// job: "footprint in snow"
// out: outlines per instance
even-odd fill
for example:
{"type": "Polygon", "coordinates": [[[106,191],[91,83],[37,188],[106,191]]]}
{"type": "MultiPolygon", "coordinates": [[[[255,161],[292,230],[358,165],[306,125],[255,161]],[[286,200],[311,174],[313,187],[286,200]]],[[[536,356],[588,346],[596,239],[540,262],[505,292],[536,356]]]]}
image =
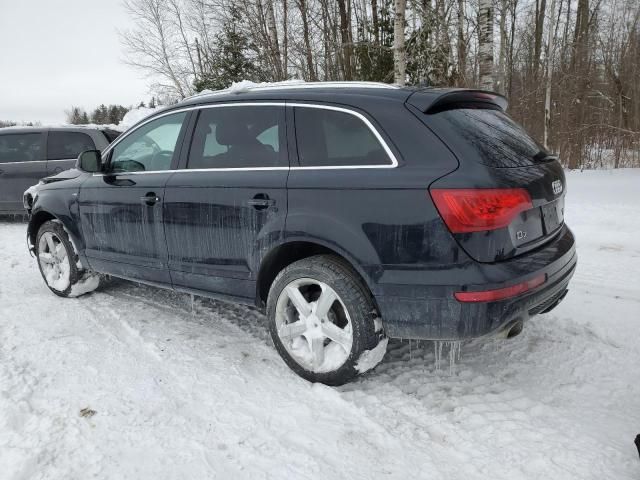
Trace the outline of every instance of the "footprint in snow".
{"type": "Polygon", "coordinates": [[[82,417],[86,418],[90,418],[94,416],[97,412],[96,411],[89,408],[90,407],[86,407],[81,410],[80,409],[79,415],[82,417]]]}

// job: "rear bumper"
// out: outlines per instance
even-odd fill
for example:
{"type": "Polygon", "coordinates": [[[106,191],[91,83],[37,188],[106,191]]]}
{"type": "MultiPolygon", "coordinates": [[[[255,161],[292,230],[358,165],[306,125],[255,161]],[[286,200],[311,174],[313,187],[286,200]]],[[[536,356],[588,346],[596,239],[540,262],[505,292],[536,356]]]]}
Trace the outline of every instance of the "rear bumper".
{"type": "MultiPolygon", "coordinates": [[[[380,285],[380,294],[375,296],[389,337],[424,339],[461,340],[474,338],[498,332],[508,324],[518,320],[526,321],[529,317],[553,309],[564,297],[577,265],[574,236],[566,224],[555,239],[538,249],[508,261],[490,264],[467,261],[462,268],[456,268],[455,276],[458,280],[456,285],[430,285],[420,284],[420,273],[414,269],[393,272],[393,279],[405,278],[406,282],[380,285]],[[501,288],[529,280],[543,273],[548,277],[545,283],[519,296],[495,302],[477,303],[464,303],[454,299],[454,293],[465,289],[474,290],[487,290],[501,288]]],[[[434,278],[433,271],[423,271],[425,280],[434,278]]],[[[448,272],[442,272],[442,278],[449,278],[448,272]]]]}

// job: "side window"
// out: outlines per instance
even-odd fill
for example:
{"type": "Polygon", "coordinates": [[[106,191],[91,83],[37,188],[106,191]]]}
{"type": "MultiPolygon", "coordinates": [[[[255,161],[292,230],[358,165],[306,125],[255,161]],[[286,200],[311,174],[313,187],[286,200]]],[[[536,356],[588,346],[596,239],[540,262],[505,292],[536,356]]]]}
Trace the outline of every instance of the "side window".
{"type": "Polygon", "coordinates": [[[301,166],[345,166],[386,165],[390,164],[391,160],[378,139],[367,125],[357,116],[344,112],[320,108],[302,107],[295,107],[295,115],[296,133],[299,159],[301,166]]]}
{"type": "Polygon", "coordinates": [[[23,133],[17,134],[0,135],[0,163],[26,162],[42,160],[41,153],[42,133],[23,133]]]}
{"type": "Polygon", "coordinates": [[[244,168],[288,166],[285,144],[284,107],[272,106],[222,106],[201,109],[192,140],[187,169],[244,168]]]}
{"type": "Polygon", "coordinates": [[[116,173],[142,171],[160,171],[170,169],[172,161],[183,124],[186,117],[186,111],[161,117],[143,125],[128,135],[113,148],[110,163],[110,170],[116,173]]]}
{"type": "Polygon", "coordinates": [[[75,159],[83,151],[95,149],[95,145],[90,136],[84,133],[76,132],[50,131],[47,138],[47,160],[75,159]]]}

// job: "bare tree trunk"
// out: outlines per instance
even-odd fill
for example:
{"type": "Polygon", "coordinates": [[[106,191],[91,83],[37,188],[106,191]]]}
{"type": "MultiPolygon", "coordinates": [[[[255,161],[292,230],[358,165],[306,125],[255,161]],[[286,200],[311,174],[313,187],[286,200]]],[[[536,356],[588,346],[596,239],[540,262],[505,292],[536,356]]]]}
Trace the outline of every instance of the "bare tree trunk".
{"type": "Polygon", "coordinates": [[[466,71],[466,60],[467,52],[466,54],[465,24],[465,0],[458,0],[457,25],[457,59],[458,81],[459,86],[465,85],[466,71]]]}
{"type": "Polygon", "coordinates": [[[374,32],[374,41],[376,46],[380,45],[379,29],[379,25],[378,10],[377,0],[371,0],[372,20],[372,24],[374,32]]]}
{"type": "Polygon", "coordinates": [[[282,60],[275,17],[274,5],[273,4],[274,0],[266,0],[266,20],[270,38],[273,51],[272,51],[276,80],[284,80],[284,75],[282,65],[282,60]]]}
{"type": "Polygon", "coordinates": [[[541,60],[542,42],[546,5],[546,0],[536,0],[536,19],[534,35],[534,49],[532,63],[532,67],[534,84],[537,84],[539,68],[541,60]]]}
{"type": "Polygon", "coordinates": [[[552,84],[553,62],[555,39],[555,20],[556,0],[551,0],[547,46],[546,67],[545,108],[543,146],[549,151],[549,134],[551,126],[551,96],[552,84]]]}
{"type": "Polygon", "coordinates": [[[570,127],[575,130],[574,141],[570,152],[569,161],[569,168],[574,169],[578,167],[582,162],[582,157],[585,152],[585,133],[584,129],[586,92],[588,83],[589,23],[589,0],[578,0],[578,4],[576,14],[576,25],[574,35],[574,53],[572,61],[572,71],[577,81],[577,90],[574,97],[573,120],[573,125],[570,127]]]}
{"type": "Polygon", "coordinates": [[[338,4],[340,19],[340,31],[342,47],[343,75],[344,80],[353,80],[352,63],[352,43],[351,30],[350,7],[347,3],[350,0],[338,0],[338,4]]]}
{"type": "Polygon", "coordinates": [[[506,85],[506,60],[508,41],[508,33],[506,29],[507,5],[508,0],[500,0],[500,10],[499,33],[500,42],[499,47],[498,65],[496,75],[495,87],[498,92],[504,94],[506,85]]]}
{"type": "Polygon", "coordinates": [[[177,0],[170,0],[169,4],[173,11],[176,20],[179,33],[183,43],[184,49],[187,53],[189,60],[191,68],[192,73],[195,79],[197,74],[196,67],[189,42],[187,36],[184,25],[180,5],[177,0]]]}
{"type": "Polygon", "coordinates": [[[492,0],[479,0],[479,17],[478,21],[479,27],[479,49],[478,53],[479,61],[479,81],[481,89],[489,90],[493,90],[494,86],[493,43],[493,4],[492,0]]]}
{"type": "Polygon", "coordinates": [[[282,62],[283,74],[283,81],[288,79],[288,41],[289,37],[288,32],[288,0],[283,0],[283,58],[282,62]]]}
{"type": "Polygon", "coordinates": [[[318,79],[314,66],[312,48],[310,40],[309,28],[307,12],[307,0],[297,0],[299,10],[301,15],[303,30],[303,37],[307,67],[310,81],[317,81],[318,79]]]}
{"type": "Polygon", "coordinates": [[[405,25],[405,18],[406,0],[395,0],[394,36],[394,80],[397,85],[405,85],[406,71],[406,62],[405,39],[405,35],[404,31],[405,25]]]}

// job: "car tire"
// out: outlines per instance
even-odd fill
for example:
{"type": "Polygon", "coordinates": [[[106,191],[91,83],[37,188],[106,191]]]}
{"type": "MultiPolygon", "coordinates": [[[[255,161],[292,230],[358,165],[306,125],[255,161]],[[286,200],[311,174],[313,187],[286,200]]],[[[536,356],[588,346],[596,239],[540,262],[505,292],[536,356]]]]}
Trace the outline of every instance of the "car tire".
{"type": "Polygon", "coordinates": [[[55,294],[61,297],[76,297],[93,291],[99,287],[101,278],[98,274],[83,268],[80,262],[76,251],[70,239],[61,222],[57,220],[52,220],[44,223],[40,228],[36,238],[35,251],[40,272],[48,288],[55,294]]]}
{"type": "Polygon", "coordinates": [[[371,294],[358,275],[346,262],[333,255],[319,255],[297,261],[284,268],[276,277],[269,291],[267,306],[270,333],[277,350],[285,362],[295,373],[309,381],[335,386],[344,384],[378,364],[386,351],[387,341],[371,294]]]}

